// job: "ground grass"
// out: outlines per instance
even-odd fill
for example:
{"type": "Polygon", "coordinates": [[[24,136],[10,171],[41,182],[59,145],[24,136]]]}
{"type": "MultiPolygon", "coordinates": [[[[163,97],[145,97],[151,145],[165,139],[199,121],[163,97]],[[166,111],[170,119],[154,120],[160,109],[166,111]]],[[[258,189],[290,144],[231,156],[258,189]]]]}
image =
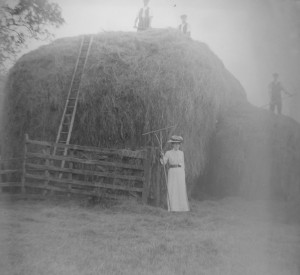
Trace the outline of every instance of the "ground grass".
{"type": "Polygon", "coordinates": [[[1,275],[12,274],[32,275],[53,274],[75,275],[90,274],[220,274],[252,274],[273,274],[300,274],[299,263],[300,230],[298,223],[287,223],[281,216],[269,215],[267,204],[246,202],[239,199],[229,199],[218,201],[191,202],[191,213],[169,213],[164,210],[141,205],[132,200],[116,204],[102,204],[92,205],[77,201],[55,200],[18,200],[2,195],[0,211],[0,265],[1,275]]]}

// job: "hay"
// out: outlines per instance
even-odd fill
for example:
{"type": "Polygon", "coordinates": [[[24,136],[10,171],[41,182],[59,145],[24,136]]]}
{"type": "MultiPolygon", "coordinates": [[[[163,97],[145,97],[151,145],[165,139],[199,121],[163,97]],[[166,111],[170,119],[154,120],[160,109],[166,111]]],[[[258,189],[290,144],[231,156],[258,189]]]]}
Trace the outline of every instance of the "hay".
{"type": "Polygon", "coordinates": [[[287,201],[300,201],[300,127],[299,123],[288,117],[275,115],[268,111],[254,107],[249,104],[244,103],[232,108],[222,114],[222,118],[217,125],[215,134],[211,140],[210,150],[209,151],[210,161],[207,167],[205,175],[201,178],[202,185],[198,192],[203,192],[203,186],[208,194],[222,197],[226,196],[241,195],[249,198],[270,199],[274,198],[287,201]]]}
{"type": "MultiPolygon", "coordinates": [[[[183,147],[186,159],[189,179],[196,179],[204,168],[207,158],[208,142],[215,129],[215,122],[221,110],[246,99],[243,89],[236,79],[225,69],[223,64],[209,49],[205,44],[189,39],[178,32],[171,30],[156,30],[140,33],[111,32],[95,35],[83,80],[78,109],[71,143],[104,147],[138,147],[151,145],[153,141],[150,137],[143,139],[141,133],[177,123],[176,133],[183,136],[185,140],[183,147]]],[[[23,56],[10,71],[6,88],[6,152],[11,155],[19,155],[22,150],[22,142],[25,132],[33,139],[54,141],[58,128],[80,43],[81,36],[57,40],[23,56]]]]}

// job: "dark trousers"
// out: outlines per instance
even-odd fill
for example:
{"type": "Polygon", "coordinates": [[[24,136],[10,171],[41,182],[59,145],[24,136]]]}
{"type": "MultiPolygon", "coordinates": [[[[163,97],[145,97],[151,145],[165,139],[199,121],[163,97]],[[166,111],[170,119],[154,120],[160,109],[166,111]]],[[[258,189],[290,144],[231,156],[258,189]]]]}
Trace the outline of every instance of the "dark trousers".
{"type": "Polygon", "coordinates": [[[147,18],[144,18],[140,17],[139,19],[138,26],[137,30],[139,31],[143,31],[149,29],[150,27],[150,19],[146,17],[147,18]]]}
{"type": "Polygon", "coordinates": [[[282,101],[280,100],[272,100],[270,103],[270,112],[271,110],[274,114],[275,112],[276,107],[277,109],[277,113],[280,114],[281,114],[282,110],[282,101]]]}

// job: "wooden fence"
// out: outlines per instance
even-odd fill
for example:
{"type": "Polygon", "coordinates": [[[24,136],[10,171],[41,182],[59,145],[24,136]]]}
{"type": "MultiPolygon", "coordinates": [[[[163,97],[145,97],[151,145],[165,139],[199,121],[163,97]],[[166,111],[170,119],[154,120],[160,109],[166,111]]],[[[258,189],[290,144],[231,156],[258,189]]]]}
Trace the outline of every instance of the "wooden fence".
{"type": "Polygon", "coordinates": [[[0,174],[0,187],[11,188],[17,187],[23,191],[29,191],[41,190],[45,195],[46,193],[63,192],[69,194],[79,194],[100,197],[109,197],[116,198],[121,195],[132,195],[136,197],[141,197],[144,202],[148,201],[158,206],[166,206],[166,185],[162,166],[159,161],[159,149],[153,146],[146,149],[133,151],[125,149],[108,149],[84,146],[58,144],[49,142],[32,140],[26,136],[23,157],[15,159],[6,160],[2,160],[2,164],[9,161],[12,165],[1,165],[0,174]],[[66,149],[68,155],[53,155],[53,151],[55,146],[63,151],[66,149]]]}
{"type": "Polygon", "coordinates": [[[20,186],[23,192],[30,189],[41,189],[45,193],[63,192],[69,194],[79,194],[91,196],[116,198],[120,196],[127,196],[130,194],[137,197],[142,197],[143,202],[147,201],[149,190],[150,167],[149,158],[149,149],[138,150],[134,151],[125,149],[111,149],[74,145],[69,145],[53,143],[49,142],[32,140],[26,135],[24,147],[24,157],[22,163],[22,169],[15,170],[11,169],[7,170],[0,170],[0,175],[15,173],[21,174],[21,183],[1,182],[0,187],[20,186]],[[66,150],[67,155],[53,155],[54,147],[66,150]]]}
{"type": "Polygon", "coordinates": [[[0,188],[8,188],[21,187],[21,182],[20,182],[22,171],[22,169],[15,169],[15,167],[20,167],[22,163],[24,160],[23,158],[19,158],[1,159],[0,157],[0,188]]]}

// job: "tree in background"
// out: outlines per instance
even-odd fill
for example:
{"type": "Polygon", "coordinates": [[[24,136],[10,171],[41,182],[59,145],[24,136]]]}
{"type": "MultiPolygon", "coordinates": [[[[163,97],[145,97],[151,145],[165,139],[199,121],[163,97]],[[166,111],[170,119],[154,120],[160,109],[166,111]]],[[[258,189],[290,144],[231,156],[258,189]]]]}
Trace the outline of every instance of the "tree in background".
{"type": "Polygon", "coordinates": [[[55,3],[51,3],[47,0],[18,0],[14,6],[7,3],[0,6],[0,70],[5,70],[7,64],[15,60],[18,55],[31,39],[44,40],[51,38],[53,35],[49,29],[49,27],[59,28],[65,21],[62,17],[60,7],[55,3]]]}

